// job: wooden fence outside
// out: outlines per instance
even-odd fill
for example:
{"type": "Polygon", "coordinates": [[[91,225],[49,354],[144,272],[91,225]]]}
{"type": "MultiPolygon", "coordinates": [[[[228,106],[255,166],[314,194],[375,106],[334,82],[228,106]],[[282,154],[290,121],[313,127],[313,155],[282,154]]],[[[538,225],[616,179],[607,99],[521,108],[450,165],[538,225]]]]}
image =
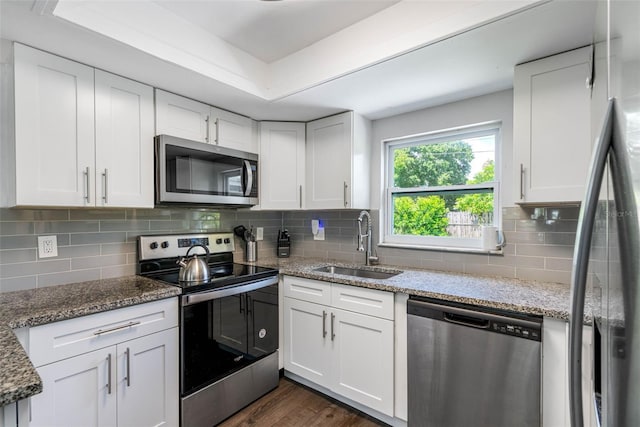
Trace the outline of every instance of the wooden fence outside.
{"type": "Polygon", "coordinates": [[[487,213],[480,215],[475,215],[468,212],[449,212],[447,215],[449,225],[447,227],[447,232],[450,237],[467,238],[481,238],[481,225],[493,225],[493,213],[487,213]]]}

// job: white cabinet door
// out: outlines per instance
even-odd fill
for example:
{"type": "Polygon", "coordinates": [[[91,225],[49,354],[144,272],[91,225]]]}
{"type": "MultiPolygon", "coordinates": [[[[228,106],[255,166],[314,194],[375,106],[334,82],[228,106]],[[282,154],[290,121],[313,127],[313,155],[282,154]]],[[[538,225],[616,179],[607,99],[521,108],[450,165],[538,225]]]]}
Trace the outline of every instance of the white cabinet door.
{"type": "Polygon", "coordinates": [[[178,426],[178,328],[166,330],[117,345],[117,377],[118,427],[159,426],[178,426]]]}
{"type": "Polygon", "coordinates": [[[515,200],[525,203],[580,201],[583,196],[591,152],[590,127],[590,90],[585,87],[585,82],[591,71],[591,48],[583,48],[517,66],[514,75],[514,169],[516,173],[517,191],[515,200]]]}
{"type": "Polygon", "coordinates": [[[307,209],[326,209],[351,208],[350,194],[351,174],[351,152],[352,126],[351,113],[344,113],[307,123],[306,166],[306,182],[307,186],[306,205],[307,209]]]}
{"type": "Polygon", "coordinates": [[[392,417],[394,410],[394,325],[392,321],[343,310],[332,309],[331,316],[335,316],[331,321],[330,333],[335,334],[332,338],[334,345],[332,370],[334,377],[333,390],[346,397],[392,417]]]}
{"type": "Polygon", "coordinates": [[[94,69],[90,67],[15,43],[14,47],[15,97],[15,181],[15,204],[23,206],[79,206],[92,205],[96,202],[93,192],[95,168],[94,135],[94,69]]]}
{"type": "Polygon", "coordinates": [[[44,426],[49,427],[81,427],[116,426],[116,374],[113,363],[115,356],[115,347],[109,347],[104,349],[95,351],[43,366],[37,369],[43,383],[43,392],[30,398],[31,412],[31,418],[30,427],[44,426]]]}
{"type": "Polygon", "coordinates": [[[262,209],[281,209],[292,210],[304,208],[303,198],[305,173],[305,124],[289,122],[260,122],[260,205],[262,209]]]}
{"type": "Polygon", "coordinates": [[[209,126],[210,118],[210,106],[190,99],[160,90],[156,90],[155,94],[156,112],[156,135],[165,134],[196,141],[203,142],[210,142],[210,130],[209,126]]]}
{"type": "Polygon", "coordinates": [[[153,163],[154,159],[153,144],[154,127],[153,88],[133,81],[98,70],[95,73],[96,153],[96,202],[97,206],[122,207],[143,207],[152,208],[154,204],[154,172],[153,163]]]}
{"type": "Polygon", "coordinates": [[[307,209],[368,209],[370,204],[370,145],[371,125],[370,121],[352,112],[344,113],[307,123],[306,160],[306,191],[305,200],[307,209]]]}
{"type": "Polygon", "coordinates": [[[222,146],[246,152],[255,153],[259,152],[257,141],[253,134],[253,122],[250,118],[216,108],[212,107],[210,121],[212,140],[209,142],[222,146]]]}
{"type": "Polygon", "coordinates": [[[330,308],[321,305],[293,299],[286,297],[284,301],[284,365],[285,369],[302,377],[308,379],[321,386],[331,388],[331,338],[329,330],[330,314],[330,308]]]}

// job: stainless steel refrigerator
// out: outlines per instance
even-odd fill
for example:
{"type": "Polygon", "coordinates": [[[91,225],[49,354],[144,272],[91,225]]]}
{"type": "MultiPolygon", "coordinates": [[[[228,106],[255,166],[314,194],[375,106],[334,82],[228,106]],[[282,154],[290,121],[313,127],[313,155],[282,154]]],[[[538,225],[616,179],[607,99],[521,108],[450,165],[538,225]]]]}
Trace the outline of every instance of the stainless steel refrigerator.
{"type": "Polygon", "coordinates": [[[583,427],[583,410],[596,412],[596,419],[602,426],[613,427],[640,426],[640,0],[608,0],[598,2],[594,48],[592,100],[592,128],[596,138],[586,195],[581,206],[573,265],[569,355],[570,414],[572,427],[583,427]],[[589,317],[592,312],[594,340],[592,388],[590,407],[582,408],[582,327],[585,313],[589,317]]]}

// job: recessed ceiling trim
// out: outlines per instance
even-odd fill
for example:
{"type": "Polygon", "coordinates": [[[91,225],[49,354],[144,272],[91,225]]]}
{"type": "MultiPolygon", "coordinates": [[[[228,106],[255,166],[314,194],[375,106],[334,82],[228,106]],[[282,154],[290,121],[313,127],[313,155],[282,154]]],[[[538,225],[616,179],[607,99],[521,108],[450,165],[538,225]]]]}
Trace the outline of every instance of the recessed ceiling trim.
{"type": "Polygon", "coordinates": [[[174,14],[150,0],[124,1],[113,2],[60,0],[54,14],[60,17],[134,47],[166,61],[183,67],[268,101],[277,100],[427,45],[491,21],[538,2],[537,0],[500,1],[484,0],[472,0],[448,2],[430,2],[401,1],[383,10],[272,64],[267,64],[174,14]]]}

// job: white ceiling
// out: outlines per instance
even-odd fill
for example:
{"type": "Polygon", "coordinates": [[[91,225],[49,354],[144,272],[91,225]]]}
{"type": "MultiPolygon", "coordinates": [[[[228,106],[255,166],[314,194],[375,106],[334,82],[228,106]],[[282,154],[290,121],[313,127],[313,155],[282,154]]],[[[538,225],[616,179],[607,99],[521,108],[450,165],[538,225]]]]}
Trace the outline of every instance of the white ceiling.
{"type": "Polygon", "coordinates": [[[356,23],[400,1],[401,0],[377,0],[323,1],[297,0],[275,1],[219,0],[212,1],[192,0],[156,0],[155,3],[236,47],[267,63],[283,58],[356,23]]]}
{"type": "Polygon", "coordinates": [[[90,65],[261,120],[282,120],[305,121],[347,110],[355,110],[372,120],[492,92],[512,87],[513,65],[592,43],[595,2],[591,0],[534,1],[470,0],[442,1],[420,0],[387,1],[363,0],[287,0],[276,2],[263,2],[255,0],[121,0],[114,2],[64,0],[0,0],[0,35],[90,65]],[[51,13],[54,9],[64,15],[65,19],[51,13]]]}

